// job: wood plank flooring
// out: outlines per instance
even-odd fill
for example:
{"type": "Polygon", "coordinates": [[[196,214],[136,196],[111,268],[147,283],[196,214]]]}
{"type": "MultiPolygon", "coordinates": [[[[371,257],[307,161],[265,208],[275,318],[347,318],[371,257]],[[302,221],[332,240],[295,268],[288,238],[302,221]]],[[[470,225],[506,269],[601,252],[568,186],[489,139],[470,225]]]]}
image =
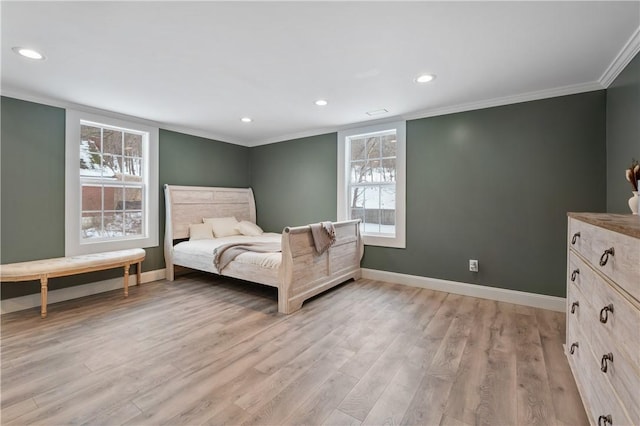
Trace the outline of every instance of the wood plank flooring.
{"type": "Polygon", "coordinates": [[[120,290],[50,305],[48,318],[43,320],[35,309],[1,316],[1,424],[6,425],[57,425],[78,424],[101,425],[441,425],[587,425],[588,421],[562,349],[565,325],[564,314],[492,301],[367,280],[351,281],[305,303],[302,309],[289,317],[277,313],[276,289],[197,273],[192,273],[173,282],[161,281],[131,288],[126,300],[120,290]]]}

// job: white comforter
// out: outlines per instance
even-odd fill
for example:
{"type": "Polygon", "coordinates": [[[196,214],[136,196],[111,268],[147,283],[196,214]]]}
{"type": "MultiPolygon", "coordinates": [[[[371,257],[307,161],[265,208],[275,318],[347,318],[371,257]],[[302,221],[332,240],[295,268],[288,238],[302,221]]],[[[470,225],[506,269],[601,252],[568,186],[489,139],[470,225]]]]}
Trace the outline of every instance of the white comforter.
{"type": "MultiPolygon", "coordinates": [[[[204,240],[185,241],[177,244],[173,247],[174,253],[174,264],[179,265],[186,266],[191,268],[205,271],[219,273],[214,265],[214,250],[218,247],[228,243],[272,242],[277,242],[281,241],[281,234],[273,233],[265,233],[259,236],[246,236],[240,235],[204,240]]],[[[256,265],[265,268],[272,269],[276,269],[280,266],[282,257],[280,253],[260,253],[249,252],[238,255],[233,262],[256,265]]]]}

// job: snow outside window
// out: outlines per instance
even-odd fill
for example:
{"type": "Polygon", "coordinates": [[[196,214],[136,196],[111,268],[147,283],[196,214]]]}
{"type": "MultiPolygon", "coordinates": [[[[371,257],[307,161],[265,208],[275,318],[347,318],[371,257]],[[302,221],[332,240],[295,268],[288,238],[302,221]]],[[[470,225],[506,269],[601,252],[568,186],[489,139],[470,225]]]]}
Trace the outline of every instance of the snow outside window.
{"type": "Polygon", "coordinates": [[[405,122],[396,122],[338,132],[338,220],[357,219],[362,220],[361,229],[365,244],[370,245],[405,248],[405,145],[405,122]]]}
{"type": "Polygon", "coordinates": [[[66,238],[65,247],[66,255],[73,255],[128,248],[158,246],[158,226],[157,129],[140,124],[74,111],[67,110],[66,173],[66,238]]]}

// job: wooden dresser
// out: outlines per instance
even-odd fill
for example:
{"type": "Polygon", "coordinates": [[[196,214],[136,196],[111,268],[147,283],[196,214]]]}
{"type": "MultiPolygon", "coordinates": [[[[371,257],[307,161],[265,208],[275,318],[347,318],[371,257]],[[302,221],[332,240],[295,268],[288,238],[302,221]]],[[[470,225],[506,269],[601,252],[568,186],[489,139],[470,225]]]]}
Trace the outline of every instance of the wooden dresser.
{"type": "Polygon", "coordinates": [[[625,215],[581,213],[569,213],[568,217],[566,353],[588,416],[592,425],[640,425],[640,220],[639,216],[625,215]]]}

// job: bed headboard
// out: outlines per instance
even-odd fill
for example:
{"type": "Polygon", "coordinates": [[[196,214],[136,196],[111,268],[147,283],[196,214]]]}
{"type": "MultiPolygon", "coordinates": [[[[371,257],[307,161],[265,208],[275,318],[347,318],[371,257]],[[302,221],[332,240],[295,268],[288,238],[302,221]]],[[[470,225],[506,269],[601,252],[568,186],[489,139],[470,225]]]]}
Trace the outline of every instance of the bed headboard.
{"type": "Polygon", "coordinates": [[[202,223],[202,218],[235,216],[239,221],[244,220],[256,223],[256,215],[255,202],[251,188],[198,187],[194,186],[177,186],[164,184],[166,210],[165,229],[165,245],[172,246],[175,239],[189,238],[189,224],[202,223]]]}

